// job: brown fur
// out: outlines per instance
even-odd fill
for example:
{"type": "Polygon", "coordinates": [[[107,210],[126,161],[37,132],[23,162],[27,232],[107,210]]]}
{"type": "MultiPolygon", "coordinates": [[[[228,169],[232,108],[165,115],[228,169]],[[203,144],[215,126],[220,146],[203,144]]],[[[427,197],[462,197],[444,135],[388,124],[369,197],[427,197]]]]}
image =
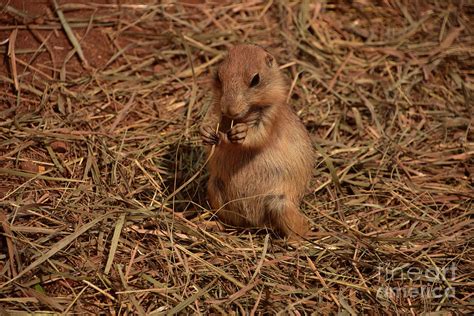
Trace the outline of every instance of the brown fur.
{"type": "Polygon", "coordinates": [[[228,55],[219,67],[214,82],[214,97],[208,113],[201,128],[204,143],[216,145],[215,151],[209,162],[210,179],[208,185],[208,193],[210,201],[220,220],[229,225],[240,227],[269,227],[284,236],[294,239],[305,234],[309,229],[309,222],[299,210],[299,205],[307,183],[311,174],[313,157],[311,144],[307,131],[286,102],[287,85],[278,67],[270,54],[262,48],[252,45],[239,45],[230,49],[228,55]],[[257,85],[250,87],[253,77],[258,73],[260,79],[257,85]],[[215,132],[219,124],[219,132],[215,132]]]}

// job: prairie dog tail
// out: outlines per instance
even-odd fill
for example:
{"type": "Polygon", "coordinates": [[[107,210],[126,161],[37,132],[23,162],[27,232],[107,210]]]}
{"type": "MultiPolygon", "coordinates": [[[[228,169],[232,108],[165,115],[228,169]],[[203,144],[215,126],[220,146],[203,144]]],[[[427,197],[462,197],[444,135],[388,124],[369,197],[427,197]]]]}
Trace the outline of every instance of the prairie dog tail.
{"type": "Polygon", "coordinates": [[[266,198],[266,218],[270,221],[269,225],[279,233],[291,240],[297,240],[303,238],[310,229],[310,225],[308,220],[299,210],[297,206],[283,195],[271,195],[266,198]]]}

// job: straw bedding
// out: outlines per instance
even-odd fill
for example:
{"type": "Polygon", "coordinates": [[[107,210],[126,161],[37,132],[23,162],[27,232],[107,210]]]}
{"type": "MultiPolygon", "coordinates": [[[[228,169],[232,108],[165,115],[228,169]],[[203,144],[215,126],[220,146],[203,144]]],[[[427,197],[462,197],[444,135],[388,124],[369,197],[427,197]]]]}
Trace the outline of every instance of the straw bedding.
{"type": "Polygon", "coordinates": [[[474,6],[467,1],[253,1],[204,4],[200,1],[150,3],[127,1],[16,1],[0,4],[0,86],[0,248],[0,313],[17,315],[22,312],[140,314],[310,314],[409,314],[450,315],[473,311],[473,255],[474,139],[473,126],[474,6]],[[210,99],[210,74],[231,45],[243,42],[258,43],[272,52],[281,65],[290,86],[289,101],[311,134],[317,156],[313,176],[301,209],[312,221],[313,232],[297,246],[276,238],[268,231],[214,230],[212,213],[206,200],[206,157],[197,131],[210,99]]]}

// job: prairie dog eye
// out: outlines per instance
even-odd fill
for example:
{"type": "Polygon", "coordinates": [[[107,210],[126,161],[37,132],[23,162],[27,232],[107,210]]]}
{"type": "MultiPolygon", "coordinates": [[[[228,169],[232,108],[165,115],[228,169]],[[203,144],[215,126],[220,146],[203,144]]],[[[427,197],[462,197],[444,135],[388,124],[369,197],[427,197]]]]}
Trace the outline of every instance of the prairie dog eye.
{"type": "Polygon", "coordinates": [[[252,88],[257,86],[260,82],[260,76],[257,72],[252,78],[251,82],[250,83],[250,87],[252,88]]]}

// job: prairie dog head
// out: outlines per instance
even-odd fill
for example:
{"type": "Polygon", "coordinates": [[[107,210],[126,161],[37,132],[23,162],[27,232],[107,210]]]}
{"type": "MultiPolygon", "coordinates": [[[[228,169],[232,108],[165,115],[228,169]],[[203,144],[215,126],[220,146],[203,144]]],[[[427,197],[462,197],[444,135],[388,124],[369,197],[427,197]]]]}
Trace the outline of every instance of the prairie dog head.
{"type": "Polygon", "coordinates": [[[285,103],[287,89],[282,75],[272,55],[262,48],[255,45],[237,45],[230,49],[227,56],[217,69],[214,80],[214,94],[215,102],[219,103],[222,116],[231,120],[244,121],[248,118],[255,116],[255,114],[285,103]]]}

